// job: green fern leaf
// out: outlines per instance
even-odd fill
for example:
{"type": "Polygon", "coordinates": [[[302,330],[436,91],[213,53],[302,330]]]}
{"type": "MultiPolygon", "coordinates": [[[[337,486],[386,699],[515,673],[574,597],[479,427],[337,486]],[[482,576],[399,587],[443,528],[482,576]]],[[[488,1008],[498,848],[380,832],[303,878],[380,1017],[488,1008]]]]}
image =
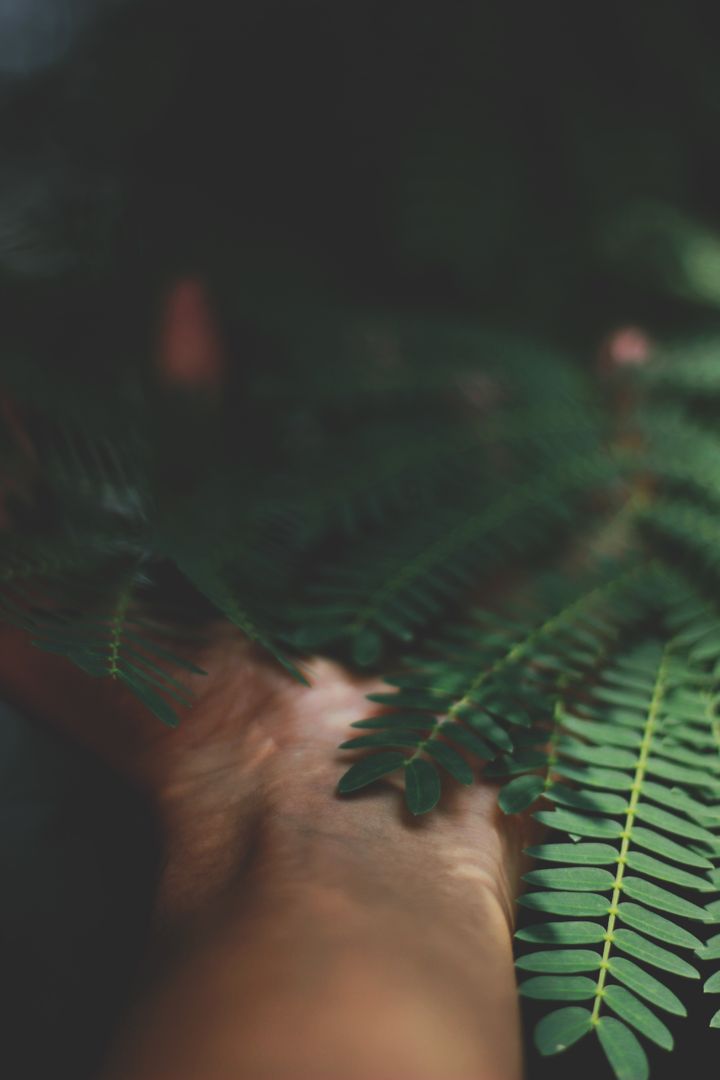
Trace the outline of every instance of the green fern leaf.
{"type": "Polygon", "coordinates": [[[550,975],[534,977],[526,980],[519,986],[519,991],[522,996],[542,1000],[586,1000],[594,996],[595,986],[594,981],[583,976],[563,976],[550,975]]]}
{"type": "MultiPolygon", "coordinates": [[[[382,732],[382,716],[356,724],[375,728],[379,734],[343,743],[343,749],[399,744],[415,750],[403,763],[434,757],[458,782],[470,784],[474,776],[470,767],[448,744],[453,743],[487,762],[496,757],[497,751],[522,741],[505,727],[532,727],[532,719],[553,713],[559,703],[554,675],[545,686],[538,672],[526,663],[539,647],[554,647],[561,654],[570,638],[580,631],[594,648],[583,655],[591,665],[602,651],[604,640],[617,631],[601,616],[610,596],[623,597],[623,619],[636,617],[644,607],[643,587],[647,582],[647,572],[634,565],[593,588],[574,593],[571,600],[536,622],[479,612],[471,624],[455,628],[433,646],[432,654],[419,660],[412,671],[388,680],[396,689],[391,693],[374,693],[368,696],[375,703],[393,707],[382,732]],[[419,719],[427,711],[427,721],[424,729],[419,719]]],[[[536,748],[520,749],[486,766],[485,776],[510,776],[548,767],[548,752],[536,748]]],[[[588,757],[621,766],[635,759],[621,747],[589,746],[577,739],[566,736],[553,747],[553,756],[588,757]]],[[[521,781],[501,795],[501,806],[518,809],[531,803],[548,785],[520,776],[521,781]]],[[[619,769],[616,774],[625,789],[630,781],[619,769]]],[[[566,673],[562,683],[571,681],[566,673]]]]}
{"type": "Polygon", "coordinates": [[[633,930],[618,929],[613,932],[613,945],[634,958],[679,976],[696,979],[700,977],[699,972],[692,966],[672,952],[655,944],[633,930]]]}
{"type": "MultiPolygon", "coordinates": [[[[494,502],[468,510],[450,509],[444,515],[436,510],[432,519],[414,526],[409,536],[398,543],[394,554],[387,541],[361,552],[361,569],[357,574],[328,570],[326,583],[315,585],[309,621],[321,620],[327,629],[324,640],[347,639],[354,643],[354,660],[359,663],[368,655],[367,632],[408,642],[451,603],[487,565],[504,561],[508,554],[507,535],[512,535],[515,550],[528,549],[539,532],[546,534],[568,517],[572,497],[578,498],[589,486],[606,482],[617,475],[618,465],[605,452],[587,457],[561,458],[540,484],[537,479],[501,490],[494,502]]],[[[369,654],[376,659],[375,637],[369,654]]]]}
{"type": "Polygon", "coordinates": [[[575,1007],[566,1007],[549,1014],[541,1020],[536,1027],[534,1036],[537,1049],[544,1056],[552,1055],[562,1052],[577,1042],[592,1030],[591,1013],[586,1009],[575,1007]]]}
{"type": "Polygon", "coordinates": [[[448,744],[435,740],[429,740],[425,744],[426,751],[446,769],[455,780],[464,785],[471,785],[475,779],[473,771],[461,756],[448,744]]]}
{"type": "Polygon", "coordinates": [[[576,836],[603,839],[619,839],[623,832],[623,824],[610,818],[593,817],[564,810],[554,810],[552,811],[541,811],[535,814],[535,819],[550,828],[576,836]]]}
{"type": "Polygon", "coordinates": [[[682,948],[695,950],[702,944],[696,936],[674,922],[638,904],[625,902],[618,905],[618,917],[626,926],[664,942],[682,948]]]}
{"type": "Polygon", "coordinates": [[[710,920],[705,909],[682,898],[671,892],[643,879],[625,874],[623,881],[623,892],[633,900],[641,902],[650,907],[686,918],[694,919],[706,922],[710,920]]]}
{"type": "Polygon", "coordinates": [[[531,871],[523,876],[523,880],[528,883],[542,888],[561,889],[576,891],[604,891],[612,889],[615,878],[614,874],[602,869],[594,867],[578,868],[579,867],[548,869],[531,871]]]}
{"type": "MultiPolygon", "coordinates": [[[[562,754],[593,760],[592,749],[599,747],[611,753],[602,762],[612,765],[610,785],[628,792],[625,797],[610,792],[611,803],[566,809],[561,788],[558,809],[536,812],[535,819],[556,831],[570,835],[575,842],[543,844],[529,851],[537,858],[567,865],[528,872],[524,880],[541,891],[531,891],[518,901],[526,908],[568,918],[593,920],[585,937],[580,927],[566,935],[560,922],[522,929],[517,939],[533,944],[562,946],[603,941],[602,954],[567,947],[519,956],[518,967],[524,971],[597,971],[589,1027],[596,1032],[618,1077],[647,1073],[646,1056],[629,1028],[604,1014],[604,1008],[613,1010],[642,1035],[666,1049],[672,1048],[672,1035],[652,1010],[657,1008],[682,1017],[686,1008],[674,992],[645,968],[653,967],[687,978],[697,978],[699,973],[666,946],[700,950],[695,936],[664,914],[705,923],[714,917],[708,909],[673,892],[666,884],[675,884],[702,894],[714,890],[710,878],[685,867],[711,871],[713,862],[688,844],[712,851],[713,834],[686,813],[697,801],[683,789],[697,790],[698,785],[676,775],[675,782],[690,801],[664,799],[669,789],[653,780],[657,749],[673,722],[673,709],[666,707],[675,687],[689,681],[687,662],[676,655],[677,645],[662,648],[649,644],[635,650],[624,664],[610,663],[592,697],[596,703],[591,721],[579,716],[570,737],[562,735],[562,724],[576,715],[563,708],[558,715],[560,737],[556,737],[552,772],[565,776],[562,754]],[[627,685],[626,673],[632,669],[633,687],[627,685]],[[645,795],[645,783],[651,785],[652,800],[645,795]],[[577,843],[576,837],[589,837],[591,842],[577,843]],[[683,843],[670,839],[665,833],[675,834],[683,843]],[[673,813],[656,804],[673,805],[673,813]],[[578,753],[575,740],[587,749],[578,753]],[[553,951],[560,957],[553,968],[553,951]],[[625,683],[619,692],[611,687],[625,683]]],[[[537,997],[552,996],[531,980],[521,985],[521,993],[537,997]]],[[[691,779],[706,788],[709,773],[691,771],[691,779]]],[[[582,785],[587,779],[582,768],[569,778],[582,785]]]]}
{"type": "Polygon", "coordinates": [[[656,978],[631,961],[620,957],[613,957],[608,962],[608,971],[619,981],[658,1007],[675,1015],[686,1016],[687,1010],[678,997],[656,978]]]}
{"type": "Polygon", "coordinates": [[[524,774],[514,779],[504,786],[498,797],[498,802],[501,809],[507,814],[519,813],[531,806],[545,790],[545,782],[543,778],[532,774],[524,774]]]}
{"type": "Polygon", "coordinates": [[[603,941],[606,933],[604,926],[599,923],[565,921],[561,922],[549,922],[537,924],[518,930],[515,935],[517,939],[528,943],[543,944],[572,945],[597,943],[603,941]]]}
{"type": "Polygon", "coordinates": [[[633,831],[633,837],[635,844],[656,854],[662,855],[671,860],[693,867],[708,870],[712,869],[712,864],[708,858],[693,851],[688,847],[683,846],[658,833],[640,826],[636,826],[633,831]]]}
{"type": "Polygon", "coordinates": [[[409,731],[398,729],[392,729],[388,731],[378,732],[373,734],[360,736],[346,741],[339,748],[343,749],[356,749],[372,747],[395,746],[403,746],[415,748],[422,742],[422,735],[416,735],[409,731]]]}
{"type": "Polygon", "coordinates": [[[632,850],[627,853],[627,864],[629,868],[643,873],[647,876],[655,878],[687,888],[703,892],[713,891],[713,885],[708,879],[681,869],[666,861],[659,860],[642,852],[632,850]]]}
{"type": "Polygon", "coordinates": [[[610,907],[609,900],[605,897],[595,893],[555,892],[531,892],[518,898],[518,903],[523,907],[555,915],[563,915],[573,918],[581,916],[587,916],[594,917],[607,915],[610,907]]]}
{"type": "Polygon", "coordinates": [[[565,862],[579,865],[598,866],[617,862],[617,849],[608,844],[588,843],[550,843],[526,849],[526,854],[536,859],[558,862],[565,862]]]}
{"type": "Polygon", "coordinates": [[[342,794],[347,794],[360,789],[393,772],[403,765],[405,758],[402,753],[394,752],[386,752],[372,756],[355,763],[343,776],[338,785],[338,791],[342,794]]]}
{"type": "Polygon", "coordinates": [[[408,761],[405,767],[405,789],[406,801],[408,808],[413,815],[420,815],[426,813],[434,808],[439,800],[441,792],[441,784],[439,775],[433,765],[421,758],[408,761]]]}
{"type": "Polygon", "coordinates": [[[573,789],[558,781],[554,781],[551,785],[544,784],[546,797],[554,803],[566,808],[600,814],[622,814],[626,812],[628,805],[627,799],[615,794],[594,790],[573,789]]]}
{"type": "Polygon", "coordinates": [[[627,1026],[618,1020],[605,1016],[594,1025],[601,1045],[618,1080],[647,1080],[649,1073],[649,1063],[640,1043],[627,1026]]]}
{"type": "Polygon", "coordinates": [[[662,1048],[668,1050],[673,1050],[674,1040],[672,1034],[663,1022],[629,990],[624,986],[613,984],[605,988],[604,1003],[617,1015],[651,1041],[662,1048]]]}
{"type": "Polygon", "coordinates": [[[665,483],[690,488],[716,502],[720,499],[720,472],[718,452],[720,445],[713,433],[685,415],[681,410],[657,406],[639,414],[640,428],[649,440],[644,456],[644,461],[665,483]]]}
{"type": "Polygon", "coordinates": [[[525,971],[549,973],[571,973],[598,970],[601,960],[601,954],[590,950],[573,949],[563,950],[559,949],[532,953],[520,958],[517,963],[518,969],[525,971]]]}
{"type": "Polygon", "coordinates": [[[105,615],[53,616],[36,622],[34,644],[43,650],[64,656],[92,677],[113,679],[121,682],[164,724],[175,728],[179,721],[176,706],[188,708],[192,702],[192,694],[168,669],[173,667],[196,674],[206,674],[202,669],[156,643],[146,630],[144,620],[130,610],[135,582],[131,579],[122,584],[109,601],[105,615]]]}

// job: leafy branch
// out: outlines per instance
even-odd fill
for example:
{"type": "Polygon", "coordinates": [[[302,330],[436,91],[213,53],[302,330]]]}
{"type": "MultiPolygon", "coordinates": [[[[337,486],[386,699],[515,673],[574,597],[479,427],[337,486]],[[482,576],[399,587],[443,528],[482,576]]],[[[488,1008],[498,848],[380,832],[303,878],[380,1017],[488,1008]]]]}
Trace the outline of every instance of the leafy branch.
{"type": "Polygon", "coordinates": [[[553,946],[547,951],[519,957],[518,968],[543,973],[524,982],[520,989],[524,995],[545,1000],[592,1000],[592,1009],[569,1006],[547,1016],[536,1029],[536,1042],[542,1054],[558,1053],[594,1030],[616,1075],[640,1080],[648,1075],[647,1058],[631,1027],[667,1050],[673,1047],[672,1035],[652,1008],[683,1016],[686,1011],[680,999],[644,967],[648,965],[689,978],[699,978],[697,970],[664,946],[698,949],[698,938],[666,915],[704,922],[713,921],[709,910],[653,882],[653,878],[703,893],[713,892],[710,857],[714,842],[712,833],[692,819],[700,805],[684,789],[718,792],[718,773],[701,770],[699,762],[688,762],[687,769],[672,770],[667,736],[684,707],[671,694],[687,680],[686,662],[675,658],[677,638],[661,648],[652,642],[638,648],[625,659],[613,662],[595,696],[603,701],[609,744],[617,733],[626,733],[635,743],[634,759],[602,776],[586,777],[595,787],[616,792],[612,806],[588,804],[581,813],[559,810],[535,815],[543,823],[583,842],[546,844],[530,851],[539,859],[569,864],[560,869],[534,871],[525,876],[528,883],[551,891],[530,893],[519,901],[531,910],[574,917],[603,916],[605,923],[549,923],[521,930],[517,936],[522,941],[553,946]],[[602,953],[561,947],[602,941],[602,953]],[[595,981],[568,972],[595,971],[595,981]],[[653,778],[672,779],[676,787],[667,787],[653,778]],[[601,868],[609,864],[616,868],[613,874],[601,868]],[[663,940],[662,948],[647,938],[663,940]],[[605,1006],[616,1016],[604,1015],[605,1006]]]}
{"type": "Polygon", "coordinates": [[[36,619],[33,626],[34,642],[39,648],[65,657],[93,678],[109,678],[125,685],[151,713],[168,726],[175,727],[180,722],[176,709],[190,707],[193,699],[190,690],[172,673],[173,669],[195,675],[205,675],[205,670],[157,642],[158,632],[147,619],[131,610],[136,586],[133,574],[106,601],[105,609],[93,614],[48,613],[36,619]]]}
{"type": "MultiPolygon", "coordinates": [[[[351,750],[386,747],[408,747],[408,754],[392,749],[353,764],[340,781],[338,790],[345,795],[399,769],[404,769],[406,800],[412,813],[421,814],[433,808],[441,795],[441,780],[436,768],[424,755],[434,758],[460,783],[473,783],[473,770],[448,743],[454,743],[484,761],[492,761],[502,750],[509,756],[519,735],[509,735],[508,724],[527,729],[548,713],[558,680],[565,685],[594,663],[599,643],[618,630],[601,616],[610,598],[624,592],[626,603],[616,605],[625,618],[636,618],[649,572],[644,567],[632,566],[608,581],[587,590],[534,625],[478,613],[474,622],[437,643],[435,651],[402,676],[387,680],[397,691],[370,695],[371,701],[393,707],[395,711],[354,723],[355,727],[378,729],[374,733],[346,741],[341,748],[351,750]],[[552,643],[551,656],[536,654],[537,670],[531,662],[539,646],[552,643]],[[552,648],[562,674],[554,676],[552,648]],[[548,667],[552,677],[546,682],[548,667]]],[[[547,760],[543,753],[522,751],[510,768],[522,772],[547,760]]],[[[543,785],[542,778],[533,777],[535,796],[543,785]]],[[[488,771],[488,775],[498,775],[505,767],[488,771]]]]}

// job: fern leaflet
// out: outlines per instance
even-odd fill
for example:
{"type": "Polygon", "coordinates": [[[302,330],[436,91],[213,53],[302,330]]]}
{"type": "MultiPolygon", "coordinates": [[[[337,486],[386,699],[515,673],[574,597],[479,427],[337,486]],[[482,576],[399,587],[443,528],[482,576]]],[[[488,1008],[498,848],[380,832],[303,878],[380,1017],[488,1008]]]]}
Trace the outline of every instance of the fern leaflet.
{"type": "Polygon", "coordinates": [[[34,643],[43,650],[64,656],[93,678],[109,678],[121,682],[159,719],[168,726],[175,727],[179,721],[176,707],[187,708],[192,704],[192,693],[171,671],[175,669],[196,675],[205,674],[203,669],[170,651],[157,641],[157,632],[147,620],[132,611],[131,607],[135,585],[133,579],[125,581],[109,599],[104,612],[75,614],[49,613],[36,620],[33,629],[35,636],[34,643]]]}

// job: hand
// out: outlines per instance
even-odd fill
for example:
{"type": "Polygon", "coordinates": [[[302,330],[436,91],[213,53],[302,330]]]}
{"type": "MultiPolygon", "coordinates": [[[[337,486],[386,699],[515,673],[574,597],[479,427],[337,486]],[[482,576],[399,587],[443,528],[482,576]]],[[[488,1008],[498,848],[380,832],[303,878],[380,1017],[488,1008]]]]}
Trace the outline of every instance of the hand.
{"type": "Polygon", "coordinates": [[[92,682],[58,658],[40,653],[14,631],[5,631],[0,652],[0,680],[6,697],[87,744],[148,793],[161,824],[165,858],[158,890],[155,940],[148,964],[148,981],[107,1076],[120,1080],[249,1077],[378,1076],[445,1077],[487,1076],[511,1080],[519,1072],[519,1043],[510,936],[523,824],[499,814],[492,785],[450,791],[440,809],[426,819],[408,820],[393,784],[341,801],[333,792],[343,765],[335,748],[353,720],[370,713],[364,695],[378,686],[323,660],[311,663],[313,688],[302,688],[249,646],[231,627],[221,626],[198,660],[211,674],[197,680],[198,701],[177,732],[162,728],[116,684],[92,682]]]}
{"type": "MultiPolygon", "coordinates": [[[[335,796],[336,781],[349,761],[335,750],[352,721],[372,712],[364,696],[380,685],[351,675],[326,659],[310,661],[311,690],[300,686],[226,624],[219,624],[194,659],[211,674],[192,679],[197,700],[176,732],[161,727],[118,683],[92,681],[59,658],[39,653],[17,631],[2,631],[0,683],[5,698],[57,726],[96,752],[146,793],[159,820],[165,852],[157,896],[155,936],[138,1000],[107,1065],[106,1080],[226,1080],[237,1078],[377,1080],[381,1076],[412,1080],[515,1080],[520,1070],[520,1041],[511,949],[511,931],[526,821],[504,818],[497,808],[495,787],[482,781],[471,789],[449,790],[437,812],[418,821],[407,816],[393,781],[343,800],[335,796]]],[[[186,292],[183,379],[201,376],[205,331],[211,325],[198,293],[186,292]]],[[[164,351],[166,370],[171,370],[175,346],[164,351]]],[[[213,338],[211,353],[215,373],[220,353],[213,338]]],[[[176,334],[171,317],[164,341],[176,334]]]]}

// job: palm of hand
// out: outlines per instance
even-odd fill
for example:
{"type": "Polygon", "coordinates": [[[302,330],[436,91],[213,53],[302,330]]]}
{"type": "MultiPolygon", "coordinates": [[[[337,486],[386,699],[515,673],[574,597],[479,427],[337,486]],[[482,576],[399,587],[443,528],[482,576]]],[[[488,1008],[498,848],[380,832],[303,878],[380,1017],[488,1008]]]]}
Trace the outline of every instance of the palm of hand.
{"type": "Polygon", "coordinates": [[[311,689],[300,686],[247,644],[232,627],[219,626],[197,659],[210,675],[193,679],[197,701],[175,732],[163,728],[120,686],[109,681],[92,682],[61,659],[39,653],[20,634],[5,629],[0,654],[0,676],[7,699],[83,743],[148,794],[158,816],[169,855],[158,901],[166,916],[201,904],[225,883],[230,872],[260,840],[263,847],[285,850],[290,863],[300,860],[308,845],[342,857],[394,869],[426,866],[431,879],[443,865],[458,883],[481,883],[497,894],[509,922],[525,823],[502,817],[496,807],[494,787],[488,784],[448,792],[436,814],[417,821],[406,815],[394,783],[348,799],[338,799],[334,790],[347,756],[336,753],[352,722],[372,712],[364,695],[379,688],[375,680],[356,678],[332,661],[316,660],[310,664],[311,689]]]}

